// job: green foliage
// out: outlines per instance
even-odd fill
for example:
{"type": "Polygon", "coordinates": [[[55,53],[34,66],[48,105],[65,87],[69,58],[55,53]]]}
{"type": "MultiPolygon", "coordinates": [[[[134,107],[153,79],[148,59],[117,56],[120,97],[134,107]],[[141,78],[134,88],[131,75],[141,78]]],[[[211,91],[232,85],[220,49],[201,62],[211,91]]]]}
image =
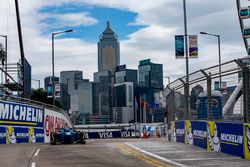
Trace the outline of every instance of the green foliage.
{"type": "MultiPolygon", "coordinates": [[[[53,104],[53,100],[52,98],[48,98],[47,96],[47,92],[42,88],[38,88],[40,89],[32,89],[31,101],[32,100],[33,100],[48,104],[52,105],[53,104]]],[[[64,108],[62,103],[60,101],[56,100],[55,101],[55,106],[56,106],[62,109],[64,108]]]]}

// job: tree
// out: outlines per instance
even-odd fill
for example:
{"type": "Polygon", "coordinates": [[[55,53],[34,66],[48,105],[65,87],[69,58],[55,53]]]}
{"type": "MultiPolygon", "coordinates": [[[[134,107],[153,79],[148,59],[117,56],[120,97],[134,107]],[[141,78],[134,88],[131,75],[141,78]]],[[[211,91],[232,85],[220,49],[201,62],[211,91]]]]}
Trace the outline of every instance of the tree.
{"type": "MultiPolygon", "coordinates": [[[[53,104],[53,100],[52,98],[48,98],[47,96],[47,92],[42,88],[38,88],[40,89],[32,89],[31,101],[32,100],[38,101],[43,103],[52,105],[53,104]]],[[[56,100],[55,101],[55,106],[56,106],[62,109],[64,108],[62,103],[60,101],[56,100]]]]}

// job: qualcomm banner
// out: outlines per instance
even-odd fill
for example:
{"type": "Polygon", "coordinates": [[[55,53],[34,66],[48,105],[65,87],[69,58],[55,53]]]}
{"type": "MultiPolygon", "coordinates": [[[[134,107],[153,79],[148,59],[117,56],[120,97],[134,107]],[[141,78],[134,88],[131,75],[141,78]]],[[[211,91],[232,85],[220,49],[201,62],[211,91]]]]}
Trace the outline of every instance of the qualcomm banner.
{"type": "Polygon", "coordinates": [[[44,142],[43,122],[44,110],[41,108],[12,102],[8,102],[0,100],[0,144],[26,143],[44,142]]]}
{"type": "Polygon", "coordinates": [[[45,143],[50,142],[50,133],[55,131],[58,128],[70,127],[71,125],[65,115],[62,114],[48,109],[45,109],[44,120],[44,133],[45,137],[44,141],[45,143]]]}

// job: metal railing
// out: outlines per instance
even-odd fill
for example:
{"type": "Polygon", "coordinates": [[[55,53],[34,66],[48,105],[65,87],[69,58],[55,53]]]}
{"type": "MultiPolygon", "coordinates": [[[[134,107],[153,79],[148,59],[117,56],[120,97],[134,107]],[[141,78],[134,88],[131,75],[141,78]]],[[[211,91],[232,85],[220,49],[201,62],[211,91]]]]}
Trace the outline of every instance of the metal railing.
{"type": "Polygon", "coordinates": [[[164,91],[166,95],[168,116],[168,121],[176,120],[191,119],[218,120],[229,121],[250,122],[250,90],[249,79],[250,75],[249,68],[250,57],[244,57],[246,58],[232,60],[221,64],[221,66],[217,65],[199,70],[189,74],[189,83],[186,83],[186,76],[179,78],[167,85],[164,91]],[[187,96],[190,98],[189,103],[191,114],[187,115],[185,100],[187,96]],[[222,78],[222,83],[220,83],[220,75],[222,78]],[[190,92],[185,91],[188,87],[190,92]],[[221,69],[221,74],[219,71],[219,66],[221,69]],[[220,85],[224,85],[220,89],[220,85]]]}

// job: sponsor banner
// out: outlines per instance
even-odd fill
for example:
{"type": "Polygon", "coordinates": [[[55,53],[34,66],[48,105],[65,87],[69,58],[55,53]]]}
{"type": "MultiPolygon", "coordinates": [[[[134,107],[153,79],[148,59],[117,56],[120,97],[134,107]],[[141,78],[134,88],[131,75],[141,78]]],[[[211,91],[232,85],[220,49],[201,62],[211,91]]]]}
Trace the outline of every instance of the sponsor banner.
{"type": "Polygon", "coordinates": [[[207,125],[207,147],[209,151],[214,151],[219,152],[219,151],[240,156],[243,156],[243,124],[231,123],[217,123],[209,121],[207,125]]]}
{"type": "Polygon", "coordinates": [[[60,89],[60,84],[58,83],[59,84],[55,84],[55,97],[60,97],[60,93],[61,87],[60,89]]]}
{"type": "Polygon", "coordinates": [[[6,128],[4,127],[0,127],[0,144],[5,144],[6,142],[6,128]]]}
{"type": "Polygon", "coordinates": [[[189,58],[198,58],[198,48],[197,39],[197,35],[190,35],[189,38],[189,58]]]}
{"type": "Polygon", "coordinates": [[[167,131],[166,135],[168,143],[169,142],[171,142],[171,133],[172,135],[171,130],[171,123],[167,123],[167,131]]]}
{"type": "Polygon", "coordinates": [[[45,109],[44,122],[44,141],[47,142],[45,143],[50,142],[50,133],[55,131],[58,128],[64,128],[66,126],[70,126],[70,124],[66,117],[62,114],[58,112],[53,111],[48,109],[45,109]]]}
{"type": "Polygon", "coordinates": [[[170,136],[171,134],[171,140],[170,140],[172,143],[177,142],[176,135],[175,122],[173,121],[171,121],[171,131],[170,136]]]}
{"type": "Polygon", "coordinates": [[[184,58],[184,36],[182,35],[176,35],[175,38],[175,51],[176,57],[177,59],[182,58],[184,58]]]}
{"type": "Polygon", "coordinates": [[[192,130],[191,121],[190,120],[186,120],[185,123],[185,139],[184,143],[187,144],[193,145],[193,134],[192,130]]]}
{"type": "Polygon", "coordinates": [[[140,136],[140,132],[139,131],[123,130],[121,131],[115,131],[93,132],[86,132],[87,137],[90,139],[98,139],[115,138],[125,138],[138,137],[140,136]]]}
{"type": "Polygon", "coordinates": [[[41,108],[36,107],[28,105],[21,104],[12,102],[8,102],[0,100],[0,125],[7,125],[11,126],[13,125],[35,127],[43,127],[43,122],[44,110],[41,108]]]}
{"type": "Polygon", "coordinates": [[[191,134],[189,134],[190,141],[193,137],[193,145],[201,147],[206,149],[207,147],[207,122],[203,121],[190,121],[190,130],[191,134]]]}
{"type": "Polygon", "coordinates": [[[176,121],[175,123],[176,137],[176,142],[179,142],[184,143],[185,137],[185,122],[183,121],[176,121]]]}
{"type": "Polygon", "coordinates": [[[28,141],[29,143],[33,143],[44,142],[44,129],[30,128],[28,130],[28,141]]]}
{"type": "Polygon", "coordinates": [[[39,129],[30,127],[31,128],[21,127],[17,127],[7,126],[6,129],[6,139],[5,143],[7,144],[24,143],[29,143],[44,142],[44,134],[43,129],[39,129]]]}
{"type": "Polygon", "coordinates": [[[245,124],[244,127],[244,158],[250,160],[250,124],[245,124]]]}

